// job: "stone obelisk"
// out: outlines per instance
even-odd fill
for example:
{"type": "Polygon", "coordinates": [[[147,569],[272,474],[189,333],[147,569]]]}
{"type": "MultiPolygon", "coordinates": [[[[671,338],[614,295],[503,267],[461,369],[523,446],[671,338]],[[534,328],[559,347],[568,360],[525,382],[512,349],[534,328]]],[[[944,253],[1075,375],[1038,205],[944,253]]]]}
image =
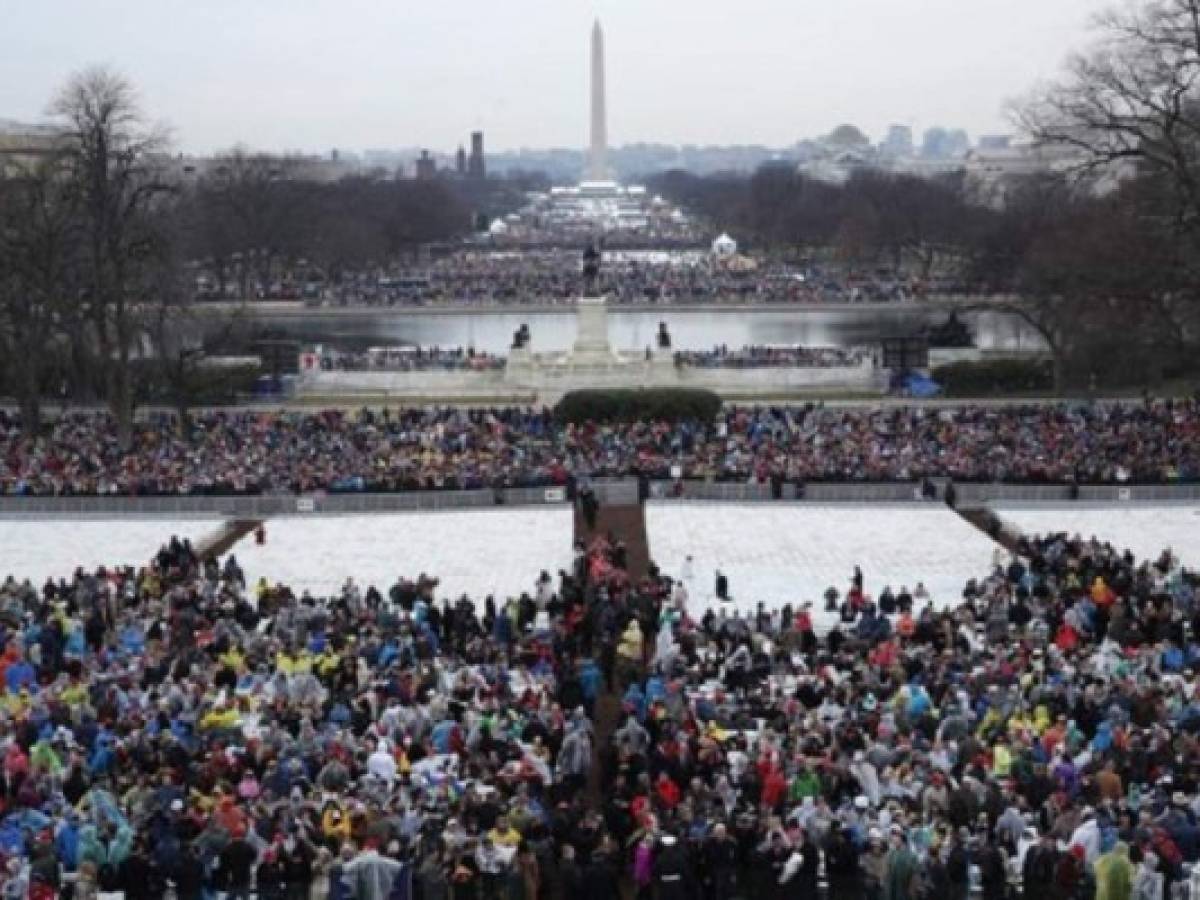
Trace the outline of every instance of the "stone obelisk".
{"type": "Polygon", "coordinates": [[[591,93],[590,116],[590,138],[588,160],[585,172],[585,181],[612,181],[612,175],[607,159],[606,87],[605,82],[604,37],[598,18],[594,24],[591,37],[591,93]]]}

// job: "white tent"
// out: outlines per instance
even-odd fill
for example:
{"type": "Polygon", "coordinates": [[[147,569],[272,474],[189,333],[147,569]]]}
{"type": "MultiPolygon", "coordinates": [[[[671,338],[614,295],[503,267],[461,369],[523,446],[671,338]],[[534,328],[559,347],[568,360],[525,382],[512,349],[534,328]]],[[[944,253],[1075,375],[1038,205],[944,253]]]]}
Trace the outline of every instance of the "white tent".
{"type": "Polygon", "coordinates": [[[723,233],[713,241],[711,248],[713,255],[723,259],[733,257],[737,252],[738,246],[736,241],[731,238],[728,234],[723,233]]]}

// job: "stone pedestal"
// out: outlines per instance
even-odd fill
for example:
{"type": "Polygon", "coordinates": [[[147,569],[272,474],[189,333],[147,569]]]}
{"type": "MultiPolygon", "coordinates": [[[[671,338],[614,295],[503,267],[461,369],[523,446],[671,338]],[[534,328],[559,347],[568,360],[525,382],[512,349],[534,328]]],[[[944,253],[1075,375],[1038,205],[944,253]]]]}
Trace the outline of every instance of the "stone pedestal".
{"type": "Polygon", "coordinates": [[[575,342],[566,359],[567,365],[572,368],[609,368],[619,365],[621,361],[611,348],[608,337],[607,308],[604,297],[579,298],[576,307],[577,333],[575,342]]]}
{"type": "Polygon", "coordinates": [[[526,382],[533,378],[535,366],[535,359],[528,346],[513,348],[509,350],[504,372],[506,380],[526,382]]]}
{"type": "Polygon", "coordinates": [[[657,348],[652,352],[651,361],[651,369],[654,374],[656,379],[663,379],[668,377],[673,377],[675,373],[675,362],[673,350],[669,349],[657,348]]]}

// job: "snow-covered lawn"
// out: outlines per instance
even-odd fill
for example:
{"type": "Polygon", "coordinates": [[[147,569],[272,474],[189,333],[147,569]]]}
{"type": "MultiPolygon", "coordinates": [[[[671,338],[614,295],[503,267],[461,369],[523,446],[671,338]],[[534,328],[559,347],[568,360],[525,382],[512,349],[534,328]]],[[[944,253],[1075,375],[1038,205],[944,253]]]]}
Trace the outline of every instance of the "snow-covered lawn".
{"type": "Polygon", "coordinates": [[[688,587],[693,612],[716,605],[714,592],[715,570],[719,569],[729,577],[731,598],[738,609],[751,610],[762,600],[769,608],[811,600],[817,613],[823,609],[823,593],[832,585],[844,596],[856,563],[863,569],[865,592],[875,598],[885,585],[914,587],[921,580],[936,604],[956,603],[968,578],[988,575],[996,545],[985,535],[940,504],[783,504],[651,503],[647,505],[647,526],[652,559],[668,574],[680,577],[687,554],[693,555],[694,582],[688,587]]]}
{"type": "Polygon", "coordinates": [[[277,518],[266,522],[266,545],[258,546],[251,534],[232,549],[251,586],[260,576],[320,595],[334,594],[351,575],[363,589],[372,584],[385,594],[401,575],[414,579],[422,572],[440,579],[436,597],[459,597],[465,592],[479,601],[490,593],[500,599],[527,591],[532,594],[538,575],[545,568],[558,584],[558,569],[571,567],[573,515],[569,507],[546,509],[509,509],[277,518]]]}
{"type": "Polygon", "coordinates": [[[1002,504],[993,505],[993,509],[1002,519],[1029,535],[1062,532],[1089,538],[1095,536],[1123,549],[1129,549],[1140,558],[1156,558],[1168,546],[1184,564],[1193,568],[1200,567],[1200,503],[1150,505],[1138,504],[1101,506],[1089,504],[1023,506],[1002,504]]]}
{"type": "Polygon", "coordinates": [[[160,518],[71,519],[67,518],[38,519],[16,518],[0,518],[0,579],[11,574],[20,579],[28,578],[39,587],[47,577],[70,577],[79,565],[90,570],[102,565],[108,567],[147,564],[172,535],[197,541],[220,530],[221,519],[164,517],[160,518]]]}

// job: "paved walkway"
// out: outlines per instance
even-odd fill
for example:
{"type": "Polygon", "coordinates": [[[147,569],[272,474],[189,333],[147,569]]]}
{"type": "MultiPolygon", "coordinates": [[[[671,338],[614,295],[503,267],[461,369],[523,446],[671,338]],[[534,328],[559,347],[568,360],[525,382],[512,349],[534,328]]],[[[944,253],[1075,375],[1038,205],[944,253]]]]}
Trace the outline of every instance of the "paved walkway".
{"type": "MultiPolygon", "coordinates": [[[[587,542],[596,535],[611,535],[626,545],[629,576],[636,581],[647,574],[650,562],[648,541],[643,505],[600,506],[594,531],[589,530],[578,507],[575,516],[575,540],[587,542]]],[[[602,810],[604,799],[603,789],[607,750],[620,719],[621,701],[619,696],[609,690],[607,684],[597,699],[593,717],[594,727],[593,759],[589,772],[587,795],[589,806],[597,811],[602,810]]]]}

